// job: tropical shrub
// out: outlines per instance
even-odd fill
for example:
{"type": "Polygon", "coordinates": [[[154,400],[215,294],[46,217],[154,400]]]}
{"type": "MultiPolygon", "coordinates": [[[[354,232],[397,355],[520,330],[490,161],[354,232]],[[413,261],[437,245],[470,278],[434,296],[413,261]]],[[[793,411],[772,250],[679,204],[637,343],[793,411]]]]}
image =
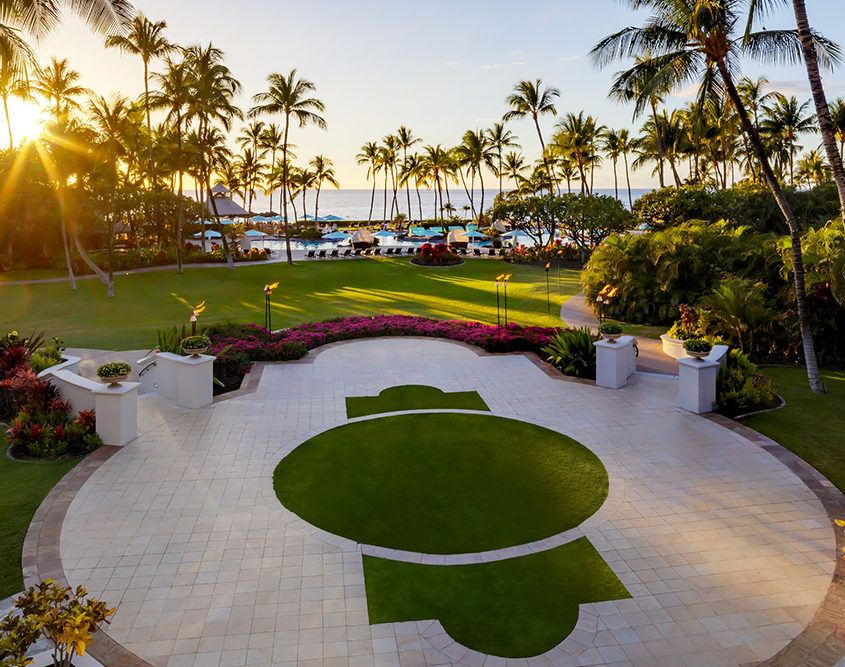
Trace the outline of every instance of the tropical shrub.
{"type": "Polygon", "coordinates": [[[519,245],[507,251],[505,255],[506,260],[514,263],[525,264],[543,264],[550,262],[554,265],[580,263],[583,252],[572,242],[564,242],[560,239],[555,239],[553,243],[545,246],[526,247],[525,245],[519,245]]]}
{"type": "Polygon", "coordinates": [[[63,353],[66,348],[60,339],[54,337],[49,345],[45,345],[32,352],[29,359],[29,363],[34,372],[39,373],[62,362],[63,353]]]}
{"type": "Polygon", "coordinates": [[[765,295],[766,286],[747,279],[731,278],[722,281],[712,293],[699,300],[699,305],[702,311],[703,327],[709,335],[721,336],[728,344],[749,353],[761,348],[765,340],[771,339],[772,331],[772,323],[776,317],[776,313],[768,307],[765,295]]]}
{"type": "MultiPolygon", "coordinates": [[[[764,185],[742,184],[725,190],[707,188],[701,185],[685,185],[679,188],[669,187],[652,191],[641,196],[634,204],[634,212],[639,222],[647,224],[654,229],[680,225],[692,220],[702,220],[712,224],[726,219],[731,226],[744,226],[756,231],[782,234],[786,232],[782,214],[769,189],[764,185]]],[[[785,187],[787,196],[798,219],[811,227],[820,226],[839,215],[839,203],[835,187],[824,185],[805,192],[785,187]]]]}
{"type": "Polygon", "coordinates": [[[623,328],[621,324],[614,322],[602,322],[598,327],[598,332],[601,334],[615,335],[623,333],[623,328]]]}
{"type": "Polygon", "coordinates": [[[757,366],[751,362],[747,355],[738,350],[730,350],[726,360],[726,364],[719,372],[717,379],[717,409],[721,413],[731,416],[762,409],[766,409],[776,406],[779,400],[770,380],[766,379],[757,366]]]}
{"type": "Polygon", "coordinates": [[[542,350],[550,364],[566,375],[582,378],[595,379],[596,375],[596,349],[593,343],[597,340],[588,327],[562,331],[551,337],[548,344],[542,350]]]}
{"type": "Polygon", "coordinates": [[[93,636],[114,612],[115,608],[109,609],[107,604],[87,595],[86,589],[80,586],[75,589],[64,587],[49,579],[35,586],[31,587],[15,600],[15,612],[10,612],[0,624],[0,665],[22,667],[32,660],[26,658],[27,651],[43,636],[53,645],[53,667],[71,667],[74,657],[85,655],[86,647],[93,643],[93,636]]]}
{"type": "Polygon", "coordinates": [[[131,373],[131,367],[128,363],[122,362],[112,362],[98,366],[96,372],[97,376],[102,379],[108,379],[120,377],[128,375],[131,373]]]}
{"type": "Polygon", "coordinates": [[[699,314],[696,308],[683,304],[679,304],[678,309],[681,315],[680,319],[675,321],[673,325],[667,333],[668,336],[677,340],[685,340],[693,338],[699,338],[704,336],[704,331],[701,324],[699,314]]]}
{"type": "Polygon", "coordinates": [[[93,411],[81,411],[75,419],[70,417],[71,407],[69,403],[60,400],[58,390],[48,381],[39,379],[30,368],[19,368],[14,377],[1,381],[0,385],[9,390],[14,397],[18,411],[6,433],[15,453],[40,458],[56,458],[64,456],[80,456],[96,449],[103,443],[95,430],[95,417],[93,411]]]}
{"type": "Polygon", "coordinates": [[[747,229],[733,229],[725,223],[708,224],[702,221],[694,221],[660,231],[639,235],[612,236],[594,251],[582,275],[582,284],[589,303],[595,303],[599,293],[609,285],[617,288],[617,296],[604,305],[605,315],[614,319],[634,323],[667,324],[677,311],[679,304],[692,304],[718,287],[723,277],[735,276],[778,287],[786,284],[780,273],[782,265],[775,237],[765,234],[750,234],[747,229]]]}

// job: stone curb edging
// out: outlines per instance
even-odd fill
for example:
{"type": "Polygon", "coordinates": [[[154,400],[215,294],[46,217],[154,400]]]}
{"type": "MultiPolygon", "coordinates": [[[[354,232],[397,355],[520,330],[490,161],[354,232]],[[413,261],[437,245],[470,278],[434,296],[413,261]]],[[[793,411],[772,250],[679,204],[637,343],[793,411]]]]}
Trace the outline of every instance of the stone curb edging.
{"type": "Polygon", "coordinates": [[[814,617],[802,632],[773,657],[756,664],[756,667],[790,667],[802,665],[817,667],[834,667],[845,655],[845,561],[840,555],[845,547],[845,533],[833,522],[845,514],[845,495],[812,466],[778,443],[746,426],[723,416],[712,413],[703,416],[710,421],[720,425],[745,438],[777,459],[804,483],[818,498],[826,511],[834,529],[836,545],[836,562],[833,577],[827,593],[814,617]]]}
{"type": "MultiPolygon", "coordinates": [[[[64,586],[68,585],[60,553],[60,536],[64,519],[71,503],[81,488],[100,467],[123,447],[104,445],[92,453],[66,474],[50,492],[37,510],[27,531],[22,553],[22,565],[25,589],[49,578],[64,586]]],[[[91,656],[107,667],[154,667],[112,639],[103,629],[93,635],[93,643],[88,650],[91,656]]]]}

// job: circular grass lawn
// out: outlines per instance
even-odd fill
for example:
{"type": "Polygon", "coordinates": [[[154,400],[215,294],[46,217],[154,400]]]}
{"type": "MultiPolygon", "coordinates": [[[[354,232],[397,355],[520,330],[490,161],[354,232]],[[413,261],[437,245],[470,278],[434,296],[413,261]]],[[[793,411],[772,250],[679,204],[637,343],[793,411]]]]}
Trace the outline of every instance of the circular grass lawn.
{"type": "Polygon", "coordinates": [[[299,446],[280,462],[274,473],[274,487],[281,504],[315,526],[362,543],[403,550],[434,554],[455,554],[500,549],[539,540],[577,526],[600,508],[608,493],[608,475],[600,460],[589,449],[562,434],[520,421],[491,416],[449,413],[392,416],[356,422],[324,432],[299,446]]]}

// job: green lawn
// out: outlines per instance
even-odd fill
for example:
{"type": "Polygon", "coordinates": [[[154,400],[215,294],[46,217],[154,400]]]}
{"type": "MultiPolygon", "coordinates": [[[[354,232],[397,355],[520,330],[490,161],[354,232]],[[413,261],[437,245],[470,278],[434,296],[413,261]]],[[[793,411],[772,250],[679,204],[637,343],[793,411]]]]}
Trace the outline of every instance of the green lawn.
{"type": "Polygon", "coordinates": [[[569,635],[577,623],[580,604],[631,597],[624,586],[586,538],[581,538],[560,547],[522,557],[482,564],[445,566],[412,564],[364,556],[364,570],[370,623],[397,622],[438,619],[453,639],[474,650],[501,657],[522,658],[538,655],[555,647],[569,635]]]}
{"type": "Polygon", "coordinates": [[[53,487],[80,460],[33,462],[20,462],[9,459],[5,454],[7,446],[5,439],[0,434],[0,476],[3,492],[0,496],[0,568],[0,599],[5,598],[22,590],[23,582],[21,567],[21,552],[27,529],[32,518],[43,500],[53,487]]]}
{"type": "Polygon", "coordinates": [[[116,276],[115,299],[106,298],[106,288],[96,279],[79,280],[77,292],[72,292],[67,284],[0,285],[0,334],[12,329],[23,333],[42,328],[49,336],[59,336],[68,346],[110,349],[143,349],[155,346],[157,329],[188,322],[192,305],[206,300],[207,309],[200,318],[206,322],[231,320],[264,324],[264,284],[280,281],[280,287],[272,294],[274,329],[339,316],[383,314],[413,314],[445,319],[461,318],[495,324],[497,319],[495,277],[504,271],[513,272],[508,291],[509,320],[524,325],[560,326],[559,309],[565,299],[580,291],[578,271],[563,272],[563,295],[553,288],[551,314],[547,314],[545,272],[541,267],[510,266],[495,260],[469,260],[461,266],[443,269],[417,268],[404,259],[382,259],[300,262],[291,267],[278,263],[229,269],[216,265],[187,268],[181,277],[171,270],[116,276]]]}
{"type": "Polygon", "coordinates": [[[438,409],[455,409],[485,411],[489,412],[489,408],[476,391],[445,393],[438,388],[420,385],[404,385],[385,389],[378,396],[368,397],[346,397],[347,418],[351,419],[370,415],[407,410],[438,409]]]}
{"type": "Polygon", "coordinates": [[[391,548],[435,554],[464,553],[499,549],[535,541],[576,527],[600,508],[608,493],[608,476],[600,460],[589,450],[565,435],[524,422],[478,414],[438,413],[395,416],[352,423],[324,432],[298,447],[280,462],[273,477],[276,493],[285,507],[316,526],[359,542],[391,548]]]}
{"type": "Polygon", "coordinates": [[[822,396],[812,393],[808,384],[806,370],[802,368],[770,367],[762,370],[773,382],[778,392],[787,402],[787,406],[775,411],[742,419],[742,423],[766,435],[796,454],[816,468],[841,490],[845,492],[845,411],[845,371],[839,370],[822,371],[829,394],[822,396]]]}

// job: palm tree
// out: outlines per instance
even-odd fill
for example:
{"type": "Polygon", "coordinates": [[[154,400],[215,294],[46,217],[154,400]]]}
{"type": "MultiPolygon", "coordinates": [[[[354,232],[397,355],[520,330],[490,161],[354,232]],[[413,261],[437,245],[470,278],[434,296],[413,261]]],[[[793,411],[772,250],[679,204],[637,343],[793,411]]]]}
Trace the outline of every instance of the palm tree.
{"type": "Polygon", "coordinates": [[[59,60],[53,56],[48,67],[37,71],[34,83],[32,85],[32,91],[44,98],[46,103],[45,112],[51,116],[53,122],[58,125],[66,125],[72,112],[81,109],[81,105],[75,98],[91,93],[88,89],[78,84],[81,77],[79,72],[70,68],[67,59],[59,60]]]}
{"type": "Polygon", "coordinates": [[[132,21],[128,33],[124,35],[120,34],[108,36],[105,42],[106,48],[118,48],[127,53],[141,57],[144,69],[144,105],[146,112],[146,119],[149,147],[149,170],[151,182],[155,188],[156,169],[153,157],[152,130],[149,97],[149,65],[151,60],[167,56],[175,47],[162,35],[167,26],[165,21],[150,22],[143,14],[138,14],[132,21]]]}
{"type": "MultiPolygon", "coordinates": [[[[819,50],[815,34],[810,26],[804,0],[791,0],[796,20],[802,55],[807,70],[809,82],[824,146],[838,193],[843,220],[845,224],[845,169],[841,152],[836,149],[836,130],[826,98],[820,71],[820,65],[830,69],[831,61],[839,62],[839,49],[828,52],[819,50]]],[[[771,0],[762,3],[758,0],[752,0],[748,21],[748,32],[752,29],[756,10],[768,9],[767,5],[788,4],[789,0],[771,0]]]]}
{"type": "MultiPolygon", "coordinates": [[[[233,104],[233,99],[241,91],[241,84],[232,75],[230,69],[223,63],[224,53],[210,42],[207,46],[194,45],[184,50],[185,62],[189,69],[191,89],[186,111],[187,121],[196,120],[198,124],[198,134],[200,138],[200,171],[205,174],[204,181],[207,191],[211,192],[211,169],[207,159],[208,154],[214,149],[219,136],[213,132],[213,124],[218,124],[227,132],[231,130],[233,119],[243,117],[242,112],[233,104]]],[[[231,255],[214,197],[210,195],[209,199],[221,238],[225,257],[229,268],[234,271],[235,265],[231,255]]],[[[245,186],[255,185],[246,182],[245,186]]]]}
{"type": "MultiPolygon", "coordinates": [[[[285,118],[284,135],[282,149],[283,154],[282,162],[286,170],[288,163],[288,148],[291,116],[298,121],[300,128],[312,123],[322,129],[326,129],[327,125],[321,114],[325,108],[323,102],[316,98],[310,96],[316,87],[311,81],[303,78],[297,78],[297,69],[292,69],[288,75],[273,73],[268,78],[269,90],[255,95],[252,100],[257,104],[249,112],[249,117],[255,117],[261,114],[282,114],[285,118]]],[[[290,229],[287,217],[287,176],[282,179],[283,189],[283,212],[286,241],[287,263],[292,265],[292,255],[290,245],[290,229]]]]}
{"type": "Polygon", "coordinates": [[[166,120],[174,129],[177,143],[176,168],[178,179],[178,189],[179,201],[176,228],[177,273],[182,275],[182,227],[184,223],[184,205],[183,201],[184,185],[183,180],[185,168],[184,161],[184,137],[186,130],[186,114],[191,101],[190,74],[184,62],[175,62],[167,57],[163,72],[154,75],[158,89],[150,95],[150,103],[153,109],[164,109],[167,113],[166,120]]]}
{"type": "MultiPolygon", "coordinates": [[[[412,131],[408,128],[404,126],[400,126],[396,135],[399,147],[403,150],[403,169],[408,160],[408,149],[423,140],[414,136],[412,131]]],[[[405,179],[405,184],[408,207],[408,220],[412,219],[410,192],[409,183],[405,179]]]]}
{"type": "Polygon", "coordinates": [[[308,163],[314,168],[314,181],[316,185],[315,210],[314,220],[316,229],[318,220],[318,213],[319,197],[322,185],[325,181],[336,188],[340,188],[331,160],[321,155],[318,155],[308,163]]]}
{"type": "Polygon", "coordinates": [[[259,151],[262,138],[265,128],[265,124],[260,121],[254,121],[241,130],[241,135],[235,140],[242,148],[251,147],[251,160],[255,168],[251,169],[251,178],[249,190],[249,204],[246,208],[251,212],[256,180],[261,170],[260,163],[266,153],[259,151]]]}
{"type": "MultiPolygon", "coordinates": [[[[760,160],[763,174],[784,216],[790,231],[796,299],[810,386],[814,392],[823,393],[825,389],[819,373],[806,297],[803,259],[799,226],[790,204],[773,172],[763,145],[735,86],[733,72],[738,68],[737,59],[742,54],[782,62],[794,62],[799,53],[799,35],[794,31],[766,31],[736,36],[735,31],[744,0],[709,0],[705,3],[684,4],[668,0],[628,0],[630,6],[650,8],[654,13],[643,28],[629,27],[605,38],[592,51],[594,62],[601,67],[617,59],[640,56],[646,61],[619,75],[620,80],[640,83],[644,91],[678,88],[697,78],[701,81],[700,99],[724,89],[741,119],[743,128],[760,160]]],[[[824,54],[829,43],[816,36],[816,47],[824,54]]]]}
{"type": "Polygon", "coordinates": [[[794,159],[796,152],[800,147],[796,146],[796,141],[799,135],[808,132],[815,132],[817,128],[814,117],[806,113],[810,103],[809,101],[799,104],[795,95],[790,98],[776,93],[774,105],[764,107],[766,117],[761,123],[761,129],[768,134],[778,137],[784,142],[788,155],[790,183],[794,185],[794,159]]]}
{"type": "MultiPolygon", "coordinates": [[[[283,135],[280,128],[274,123],[269,123],[261,136],[259,147],[263,149],[271,151],[271,162],[269,172],[271,174],[275,172],[277,152],[282,149],[283,139],[283,135]]],[[[272,215],[273,203],[273,195],[275,187],[273,183],[269,183],[269,209],[272,215]]]]}
{"type": "Polygon", "coordinates": [[[27,76],[25,63],[17,61],[13,58],[6,58],[0,51],[0,97],[3,101],[3,105],[8,131],[10,149],[14,147],[14,142],[9,113],[8,102],[10,98],[15,98],[25,102],[35,101],[32,92],[32,87],[27,76]]]}
{"type": "Polygon", "coordinates": [[[511,109],[502,117],[505,122],[519,118],[530,116],[534,122],[540,142],[543,159],[547,173],[551,174],[542,133],[539,124],[539,117],[548,114],[556,116],[557,112],[553,101],[560,96],[560,91],[554,87],[542,89],[542,80],[538,78],[533,82],[524,80],[517,83],[512,94],[507,98],[507,102],[511,109]]]}
{"type": "Polygon", "coordinates": [[[839,144],[840,155],[845,156],[845,100],[840,98],[834,101],[830,106],[830,111],[836,139],[839,144]]]}
{"type": "Polygon", "coordinates": [[[520,148],[517,138],[512,132],[505,127],[504,123],[494,123],[493,127],[488,132],[488,138],[497,155],[497,175],[499,179],[499,191],[502,192],[503,188],[503,172],[502,174],[504,150],[508,148],[520,148]]]}
{"type": "Polygon", "coordinates": [[[445,178],[446,173],[449,167],[450,158],[448,152],[439,144],[436,146],[429,145],[424,148],[425,152],[422,157],[422,162],[421,171],[430,182],[433,187],[435,199],[434,201],[435,221],[437,218],[437,212],[442,210],[443,201],[442,190],[442,182],[441,178],[445,178]],[[439,195],[440,203],[438,206],[438,196],[439,195]]]}
{"type": "Polygon", "coordinates": [[[577,165],[581,179],[581,188],[582,194],[592,194],[592,183],[587,183],[587,169],[590,168],[591,176],[598,157],[595,145],[605,129],[592,115],[586,115],[583,111],[576,115],[570,112],[555,126],[557,131],[554,137],[555,143],[561,148],[561,152],[572,157],[577,165]]]}
{"type": "Polygon", "coordinates": [[[618,160],[621,154],[622,143],[619,131],[611,129],[607,129],[604,133],[603,138],[603,149],[607,155],[612,161],[613,165],[614,181],[615,197],[619,199],[618,190],[618,179],[617,168],[618,160]]]}
{"type": "Polygon", "coordinates": [[[107,164],[111,180],[110,207],[111,211],[108,221],[107,246],[108,258],[108,297],[114,298],[113,254],[114,250],[114,232],[116,221],[117,200],[116,196],[118,175],[118,161],[125,151],[124,139],[127,133],[130,108],[127,98],[116,96],[111,100],[107,100],[101,96],[96,96],[87,104],[88,115],[94,128],[99,133],[98,152],[101,160],[107,164]]]}
{"type": "Polygon", "coordinates": [[[631,138],[629,129],[625,128],[618,131],[617,133],[619,140],[619,153],[623,156],[630,209],[633,210],[633,206],[628,159],[628,155],[637,148],[637,141],[631,138]]]}
{"type": "Polygon", "coordinates": [[[369,215],[367,224],[371,224],[373,211],[376,188],[376,175],[380,167],[379,152],[379,145],[375,142],[368,142],[361,147],[361,152],[356,156],[357,164],[361,165],[365,164],[368,166],[367,177],[367,181],[372,175],[373,181],[373,185],[369,215]]]}
{"type": "Polygon", "coordinates": [[[797,168],[797,177],[799,183],[806,183],[808,187],[818,186],[830,180],[831,174],[830,168],[825,162],[817,149],[814,149],[800,159],[797,168]]]}
{"type": "Polygon", "coordinates": [[[522,173],[526,168],[525,160],[522,154],[515,151],[510,151],[505,157],[503,161],[503,168],[505,177],[511,179],[514,183],[516,188],[518,189],[522,180],[524,180],[522,173]]]}
{"type": "Polygon", "coordinates": [[[472,188],[473,193],[470,197],[470,202],[474,212],[474,204],[473,200],[474,190],[474,176],[478,173],[481,189],[481,200],[478,214],[483,214],[485,191],[483,177],[483,170],[485,166],[491,169],[495,169],[496,152],[486,132],[479,130],[468,130],[464,135],[462,142],[455,150],[458,164],[468,166],[473,178],[472,188]]]}

